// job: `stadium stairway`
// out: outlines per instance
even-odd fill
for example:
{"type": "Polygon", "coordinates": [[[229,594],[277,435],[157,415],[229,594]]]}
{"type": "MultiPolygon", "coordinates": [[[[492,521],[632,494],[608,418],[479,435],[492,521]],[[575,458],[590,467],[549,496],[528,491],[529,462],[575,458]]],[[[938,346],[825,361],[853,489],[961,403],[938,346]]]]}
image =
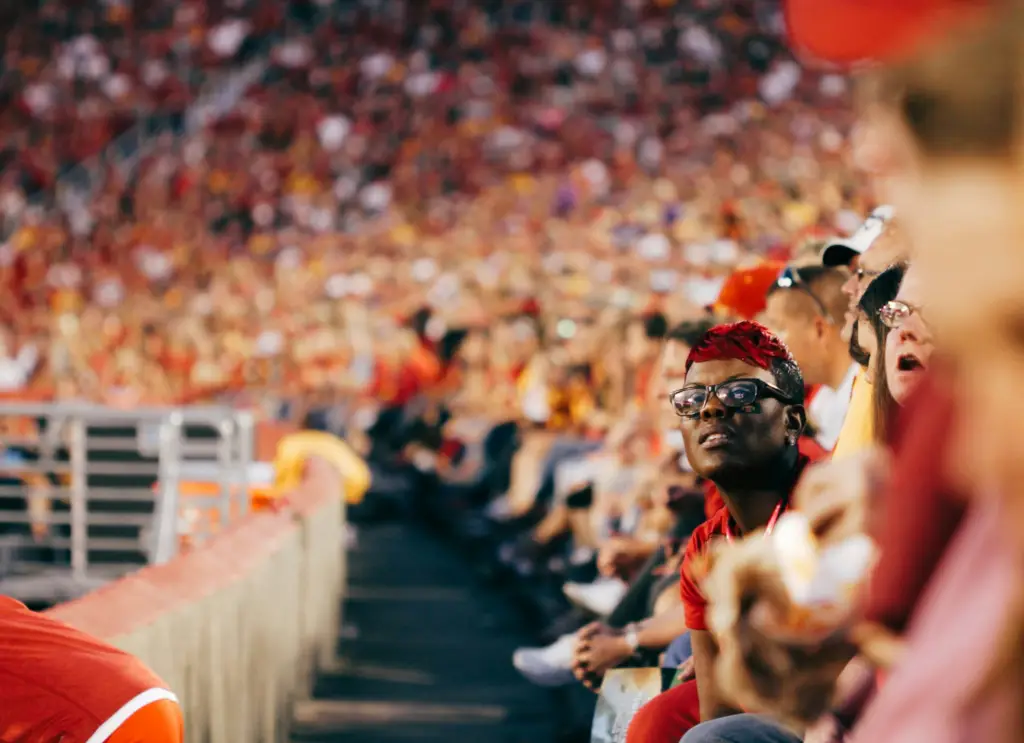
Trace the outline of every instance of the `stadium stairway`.
{"type": "Polygon", "coordinates": [[[528,743],[551,743],[557,740],[555,698],[550,692],[526,683],[509,662],[514,648],[529,640],[521,616],[506,597],[481,585],[464,559],[436,537],[408,524],[392,523],[361,527],[349,558],[348,587],[335,665],[323,671],[315,685],[313,698],[296,705],[292,729],[293,743],[528,743]]]}

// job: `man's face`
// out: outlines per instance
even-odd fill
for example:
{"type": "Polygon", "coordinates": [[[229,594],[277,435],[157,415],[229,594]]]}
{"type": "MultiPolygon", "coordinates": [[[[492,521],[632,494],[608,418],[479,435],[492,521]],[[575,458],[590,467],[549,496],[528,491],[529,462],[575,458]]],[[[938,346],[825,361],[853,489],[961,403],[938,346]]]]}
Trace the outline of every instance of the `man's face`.
{"type": "MultiPolygon", "coordinates": [[[[799,419],[792,412],[795,408],[773,398],[763,397],[748,411],[727,408],[715,395],[710,395],[696,419],[680,418],[680,424],[687,458],[697,475],[716,481],[760,469],[777,458],[787,445],[787,436],[799,432],[799,419]]],[[[733,379],[754,378],[775,385],[772,373],[736,359],[694,363],[686,377],[686,385],[716,385],[733,379]]]]}
{"type": "Polygon", "coordinates": [[[822,342],[822,324],[824,320],[816,309],[810,297],[797,290],[779,290],[769,295],[762,322],[777,335],[787,346],[800,367],[808,384],[823,384],[827,378],[825,348],[822,342]]]}
{"type": "Polygon", "coordinates": [[[849,341],[857,314],[857,305],[871,281],[887,268],[908,258],[909,246],[904,231],[891,223],[884,233],[862,254],[854,258],[850,266],[851,272],[849,279],[844,283],[842,290],[849,299],[842,336],[844,340],[849,341]]]}

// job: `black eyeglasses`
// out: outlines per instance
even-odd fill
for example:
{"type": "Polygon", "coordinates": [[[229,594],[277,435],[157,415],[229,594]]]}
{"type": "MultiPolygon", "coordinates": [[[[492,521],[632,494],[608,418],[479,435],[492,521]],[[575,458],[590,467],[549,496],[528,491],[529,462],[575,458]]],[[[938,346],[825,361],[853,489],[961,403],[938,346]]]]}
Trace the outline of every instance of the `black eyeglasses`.
{"type": "Polygon", "coordinates": [[[759,379],[748,378],[732,379],[716,385],[690,385],[673,392],[669,396],[674,410],[679,417],[686,419],[697,419],[712,394],[726,407],[733,410],[739,410],[751,406],[760,399],[770,397],[792,405],[796,401],[780,389],[759,379]]]}
{"type": "Polygon", "coordinates": [[[897,329],[903,326],[906,321],[911,315],[916,314],[923,319],[920,307],[915,307],[901,300],[892,300],[883,305],[879,312],[879,316],[883,324],[891,329],[897,329]]]}
{"type": "Polygon", "coordinates": [[[832,323],[833,320],[823,301],[814,293],[795,267],[787,266],[782,271],[776,280],[775,286],[781,289],[790,289],[800,291],[812,299],[820,314],[827,322],[832,323]]]}

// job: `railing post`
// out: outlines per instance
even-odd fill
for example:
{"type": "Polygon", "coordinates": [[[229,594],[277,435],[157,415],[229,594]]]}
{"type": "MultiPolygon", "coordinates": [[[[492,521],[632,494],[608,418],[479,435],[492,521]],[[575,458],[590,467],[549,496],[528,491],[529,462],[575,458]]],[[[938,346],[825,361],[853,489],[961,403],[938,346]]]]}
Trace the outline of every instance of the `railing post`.
{"type": "Polygon", "coordinates": [[[235,462],[235,443],[234,439],[236,431],[235,422],[230,417],[220,421],[217,427],[219,434],[217,456],[221,493],[219,506],[220,514],[219,529],[225,529],[233,517],[231,508],[234,488],[237,480],[235,462]]]}
{"type": "Polygon", "coordinates": [[[70,517],[71,567],[73,580],[82,581],[86,580],[88,565],[88,546],[87,460],[86,427],[85,421],[80,417],[75,417],[70,421],[69,434],[70,486],[70,517]]]}
{"type": "Polygon", "coordinates": [[[159,433],[159,452],[158,499],[155,510],[156,520],[156,534],[150,556],[151,564],[161,564],[167,562],[178,553],[179,490],[181,471],[181,443],[183,424],[183,418],[180,412],[174,410],[160,426],[159,433]]]}
{"type": "Polygon", "coordinates": [[[243,516],[250,511],[249,470],[254,458],[255,436],[255,425],[253,413],[246,411],[237,412],[238,448],[239,456],[237,486],[239,490],[240,512],[243,516]]]}

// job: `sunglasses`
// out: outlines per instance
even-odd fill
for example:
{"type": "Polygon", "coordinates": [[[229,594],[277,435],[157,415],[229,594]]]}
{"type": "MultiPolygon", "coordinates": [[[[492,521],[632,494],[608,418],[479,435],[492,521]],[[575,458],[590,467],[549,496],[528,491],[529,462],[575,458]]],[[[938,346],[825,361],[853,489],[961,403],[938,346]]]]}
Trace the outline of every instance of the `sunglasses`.
{"type": "Polygon", "coordinates": [[[778,388],[759,379],[743,378],[728,381],[715,385],[693,385],[682,388],[671,393],[670,400],[677,415],[685,419],[697,419],[712,394],[729,410],[740,410],[751,407],[759,400],[766,398],[773,398],[789,404],[796,403],[791,397],[778,388]]]}
{"type": "Polygon", "coordinates": [[[858,282],[864,282],[862,281],[873,279],[881,274],[881,272],[858,267],[852,272],[858,282]]]}
{"type": "Polygon", "coordinates": [[[919,307],[915,307],[899,300],[891,300],[884,305],[879,311],[879,316],[883,324],[890,329],[897,329],[903,326],[910,316],[916,313],[923,320],[922,314],[919,307]]]}
{"type": "Polygon", "coordinates": [[[780,289],[800,291],[812,299],[820,315],[828,322],[832,324],[833,320],[823,301],[814,293],[807,283],[801,276],[798,269],[791,266],[786,266],[776,279],[775,286],[780,289]]]}

